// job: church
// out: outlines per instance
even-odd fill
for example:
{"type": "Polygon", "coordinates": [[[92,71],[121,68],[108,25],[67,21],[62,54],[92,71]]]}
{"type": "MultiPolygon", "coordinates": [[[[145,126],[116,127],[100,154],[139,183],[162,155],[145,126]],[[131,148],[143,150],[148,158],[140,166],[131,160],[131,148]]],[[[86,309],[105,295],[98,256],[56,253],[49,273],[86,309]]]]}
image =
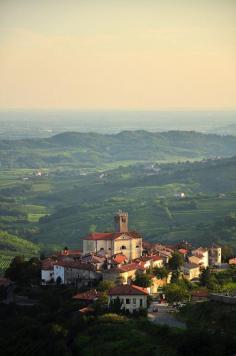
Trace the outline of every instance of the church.
{"type": "Polygon", "coordinates": [[[116,254],[121,254],[125,255],[128,261],[131,261],[142,256],[142,239],[141,235],[134,231],[129,231],[128,226],[128,213],[120,211],[114,216],[115,230],[114,232],[96,232],[90,233],[87,237],[83,238],[83,254],[94,253],[98,253],[106,255],[108,258],[116,254]]]}

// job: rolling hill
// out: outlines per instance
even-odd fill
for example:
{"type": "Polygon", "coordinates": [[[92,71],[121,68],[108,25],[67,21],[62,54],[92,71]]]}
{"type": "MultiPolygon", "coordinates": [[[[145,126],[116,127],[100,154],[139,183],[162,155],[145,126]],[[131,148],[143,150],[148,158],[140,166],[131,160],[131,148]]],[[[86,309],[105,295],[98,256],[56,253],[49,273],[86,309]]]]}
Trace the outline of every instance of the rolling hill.
{"type": "Polygon", "coordinates": [[[230,136],[222,136],[211,134],[207,135],[191,131],[171,131],[160,133],[154,133],[143,131],[124,131],[114,135],[91,133],[64,133],[45,139],[5,140],[0,140],[0,159],[1,167],[6,168],[39,168],[66,165],[70,166],[89,167],[97,167],[107,163],[118,161],[141,161],[150,160],[163,161],[167,160],[171,161],[192,159],[209,158],[220,156],[225,157],[234,155],[236,152],[236,137],[230,136]]]}

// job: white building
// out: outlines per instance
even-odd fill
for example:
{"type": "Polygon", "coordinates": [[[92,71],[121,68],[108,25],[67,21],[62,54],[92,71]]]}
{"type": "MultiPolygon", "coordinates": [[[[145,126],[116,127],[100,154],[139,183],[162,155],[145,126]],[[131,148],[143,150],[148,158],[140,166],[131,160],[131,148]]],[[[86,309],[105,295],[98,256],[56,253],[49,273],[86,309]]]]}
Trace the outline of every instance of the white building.
{"type": "Polygon", "coordinates": [[[139,257],[142,256],[142,237],[136,232],[128,231],[128,214],[124,212],[120,211],[114,216],[115,224],[115,232],[103,233],[105,232],[100,233],[96,232],[92,233],[88,236],[83,239],[83,254],[94,253],[103,253],[108,257],[121,253],[126,256],[127,260],[130,261],[139,257]]]}
{"type": "Polygon", "coordinates": [[[108,306],[110,306],[110,303],[114,300],[119,299],[121,303],[121,309],[123,309],[127,310],[131,313],[135,310],[144,309],[142,308],[147,309],[148,305],[147,304],[147,299],[149,294],[147,289],[138,286],[132,285],[119,285],[109,290],[108,294],[109,298],[108,302],[108,306]]]}
{"type": "Polygon", "coordinates": [[[54,261],[50,258],[48,258],[42,261],[41,274],[41,280],[42,284],[45,284],[49,282],[53,282],[54,280],[54,269],[53,264],[54,266],[54,261]]]}
{"type": "MultiPolygon", "coordinates": [[[[200,247],[192,251],[192,255],[198,258],[199,260],[199,265],[203,268],[205,268],[209,266],[209,258],[208,249],[206,248],[200,247]]],[[[191,258],[189,258],[189,262],[192,263],[196,263],[192,261],[191,262],[191,258]]]]}
{"type": "Polygon", "coordinates": [[[55,282],[60,281],[61,284],[71,284],[79,286],[79,285],[83,285],[88,286],[92,284],[94,282],[101,279],[102,276],[101,273],[97,272],[95,267],[91,264],[89,263],[73,262],[65,261],[61,261],[54,264],[54,280],[55,282]]]}
{"type": "Polygon", "coordinates": [[[210,247],[209,252],[209,264],[212,265],[217,265],[221,264],[222,261],[221,256],[221,247],[218,246],[214,244],[210,247]]]}

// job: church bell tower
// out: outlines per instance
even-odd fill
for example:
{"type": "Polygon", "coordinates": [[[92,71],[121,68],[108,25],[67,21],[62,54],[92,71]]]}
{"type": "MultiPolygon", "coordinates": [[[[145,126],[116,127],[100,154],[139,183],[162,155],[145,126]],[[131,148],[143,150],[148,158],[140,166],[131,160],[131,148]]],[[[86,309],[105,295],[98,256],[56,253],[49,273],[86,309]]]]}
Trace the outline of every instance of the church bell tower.
{"type": "Polygon", "coordinates": [[[128,213],[124,212],[123,213],[120,209],[114,217],[115,227],[115,231],[118,232],[128,232],[128,213]]]}

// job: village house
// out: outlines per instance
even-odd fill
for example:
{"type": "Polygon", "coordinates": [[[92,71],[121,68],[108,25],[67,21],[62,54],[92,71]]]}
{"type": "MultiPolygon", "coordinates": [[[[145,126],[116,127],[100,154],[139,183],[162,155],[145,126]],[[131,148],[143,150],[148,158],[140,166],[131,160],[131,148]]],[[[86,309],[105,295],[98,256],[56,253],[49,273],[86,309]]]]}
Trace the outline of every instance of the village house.
{"type": "Polygon", "coordinates": [[[222,261],[221,260],[221,247],[218,246],[214,244],[209,248],[209,264],[212,265],[220,265],[222,261]]]}
{"type": "MultiPolygon", "coordinates": [[[[203,268],[205,268],[209,266],[209,256],[208,249],[206,248],[200,247],[192,251],[192,256],[194,256],[200,259],[198,264],[203,268]]],[[[192,261],[190,257],[189,260],[190,263],[196,263],[192,261]]]]}
{"type": "Polygon", "coordinates": [[[128,230],[128,213],[122,212],[121,210],[114,216],[115,226],[115,232],[104,232],[100,233],[96,232],[91,233],[83,239],[83,254],[94,253],[104,253],[105,257],[110,257],[116,254],[123,253],[126,257],[129,262],[136,258],[142,256],[142,237],[136,232],[128,230]]]}
{"type": "Polygon", "coordinates": [[[97,282],[97,281],[101,280],[102,276],[100,272],[96,271],[96,268],[92,264],[86,263],[76,262],[60,261],[53,264],[54,272],[54,281],[57,282],[59,281],[62,284],[72,284],[78,287],[83,286],[90,286],[97,282]]]}
{"type": "Polygon", "coordinates": [[[54,263],[57,263],[51,258],[47,258],[42,261],[41,270],[41,283],[44,284],[52,282],[54,282],[54,263]]]}
{"type": "Polygon", "coordinates": [[[135,278],[137,270],[138,271],[145,271],[145,269],[141,266],[140,266],[136,263],[129,263],[131,264],[126,264],[119,266],[121,267],[116,267],[102,271],[103,276],[103,280],[116,281],[120,281],[120,283],[127,284],[131,283],[135,278]]]}
{"type": "Polygon", "coordinates": [[[191,263],[183,263],[185,264],[181,267],[183,274],[184,278],[185,278],[190,281],[194,279],[198,279],[200,275],[200,269],[199,265],[191,263]]]}
{"type": "Polygon", "coordinates": [[[236,265],[236,257],[229,259],[229,263],[228,261],[229,265],[236,265]]]}
{"type": "Polygon", "coordinates": [[[164,263],[163,259],[161,256],[155,255],[152,255],[148,256],[143,256],[133,261],[137,263],[145,269],[153,268],[157,267],[159,268],[163,267],[164,263]]]}
{"type": "Polygon", "coordinates": [[[113,288],[108,291],[108,307],[109,307],[112,301],[117,299],[118,297],[121,303],[121,309],[123,309],[127,310],[131,313],[138,310],[143,309],[147,309],[148,305],[147,303],[147,299],[149,294],[147,289],[138,286],[132,285],[120,285],[113,288]]]}

